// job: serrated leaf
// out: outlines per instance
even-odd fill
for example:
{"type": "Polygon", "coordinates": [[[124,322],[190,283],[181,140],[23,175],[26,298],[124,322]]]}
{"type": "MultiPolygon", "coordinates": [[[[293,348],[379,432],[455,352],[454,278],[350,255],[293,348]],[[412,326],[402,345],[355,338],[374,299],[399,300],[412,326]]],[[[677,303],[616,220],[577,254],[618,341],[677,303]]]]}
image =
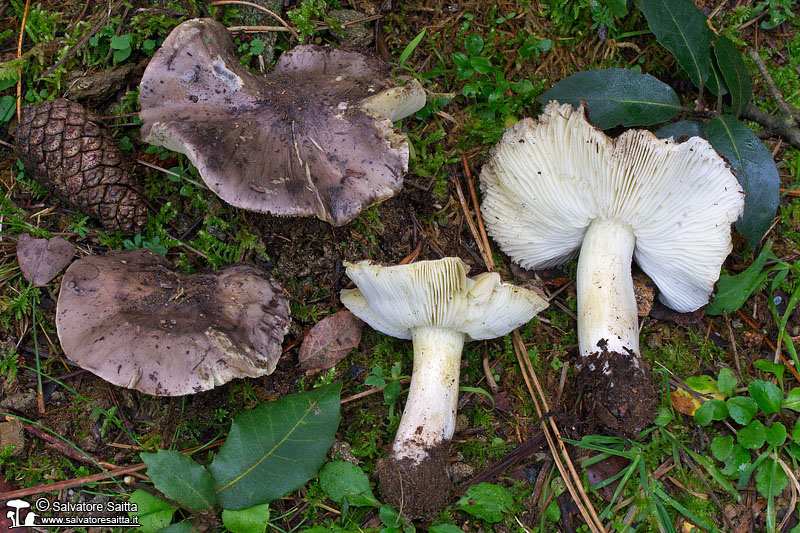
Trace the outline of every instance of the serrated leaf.
{"type": "Polygon", "coordinates": [[[156,497],[141,489],[137,489],[130,495],[129,502],[136,505],[136,512],[129,512],[130,516],[137,516],[140,527],[135,530],[141,533],[156,533],[170,524],[174,513],[177,509],[177,507],[162,499],[156,497]]]}
{"type": "Polygon", "coordinates": [[[683,137],[689,138],[697,136],[703,137],[706,127],[706,123],[696,120],[681,120],[662,127],[653,133],[659,138],[663,138],[672,137],[674,141],[678,142],[683,137]]]}
{"type": "Polygon", "coordinates": [[[737,230],[747,237],[751,247],[755,248],[770,226],[778,205],[780,180],[771,153],[747,126],[731,115],[723,115],[711,120],[706,131],[706,138],[718,152],[726,158],[735,172],[738,180],[746,195],[744,213],[736,224],[737,230]]]}
{"type": "Polygon", "coordinates": [[[577,108],[583,100],[588,107],[590,121],[602,130],[621,125],[625,126],[650,125],[667,121],[676,115],[680,109],[678,97],[671,87],[652,76],[631,70],[611,68],[579,72],[561,80],[536,99],[543,105],[552,100],[571,104],[577,108]]]}
{"type": "Polygon", "coordinates": [[[766,261],[770,258],[772,242],[767,241],[755,261],[744,271],[737,275],[722,274],[717,284],[717,292],[713,300],[706,308],[706,313],[710,315],[721,315],[723,311],[730,313],[734,312],[740,308],[748,298],[768,276],[768,272],[762,272],[766,261]]]}
{"type": "Polygon", "coordinates": [[[781,407],[795,411],[800,412],[800,388],[797,387],[790,390],[786,397],[783,401],[781,407]]]}
{"type": "Polygon", "coordinates": [[[753,420],[744,427],[740,429],[737,435],[737,442],[743,447],[750,450],[762,448],[766,440],[766,427],[758,420],[753,420]]]}
{"type": "Polygon", "coordinates": [[[736,422],[741,425],[745,425],[749,423],[758,410],[758,407],[755,401],[748,397],[741,396],[737,396],[732,398],[728,399],[726,403],[730,417],[736,422]]]}
{"type": "Polygon", "coordinates": [[[341,504],[346,499],[350,506],[366,506],[381,507],[380,503],[375,497],[371,489],[368,476],[357,466],[344,461],[334,461],[326,464],[319,473],[320,486],[330,499],[341,504]]]}
{"type": "Polygon", "coordinates": [[[513,506],[513,498],[507,489],[503,487],[489,483],[483,482],[469,487],[465,495],[457,503],[458,509],[491,523],[499,522],[503,519],[503,515],[513,506]]]}
{"type": "Polygon", "coordinates": [[[714,42],[714,55],[731,97],[731,105],[730,112],[738,117],[749,104],[751,96],[751,85],[749,73],[736,47],[730,40],[723,36],[718,36],[714,42]]]}
{"type": "Polygon", "coordinates": [[[726,436],[718,436],[714,438],[711,444],[711,451],[715,458],[720,461],[725,461],[732,453],[734,446],[734,440],[733,436],[730,435],[726,436]]]}
{"type": "Polygon", "coordinates": [[[215,479],[217,495],[222,507],[228,509],[243,509],[268,502],[302,486],[315,475],[325,460],[328,449],[332,446],[340,420],[339,397],[342,384],[339,382],[303,393],[285,396],[277,401],[263,404],[238,416],[233,423],[228,437],[209,468],[215,479]]]}
{"type": "Polygon", "coordinates": [[[766,439],[767,443],[773,446],[779,446],[783,444],[786,440],[787,432],[786,428],[784,424],[780,422],[774,422],[771,426],[766,429],[766,439]]]}
{"type": "Polygon", "coordinates": [[[707,401],[699,408],[694,413],[696,421],[702,426],[706,426],[712,421],[722,420],[728,417],[728,412],[725,402],[718,399],[712,399],[707,401]]]}
{"type": "Polygon", "coordinates": [[[638,4],[657,40],[675,56],[681,66],[687,73],[692,81],[698,88],[705,85],[711,72],[710,49],[706,23],[707,19],[691,0],[639,0],[638,4]]]}
{"type": "Polygon", "coordinates": [[[225,509],[222,513],[222,521],[226,529],[232,533],[265,533],[270,515],[269,504],[262,504],[247,509],[239,510],[233,510],[225,509]]]}
{"type": "Polygon", "coordinates": [[[752,380],[748,385],[748,390],[752,399],[756,402],[762,411],[766,414],[772,414],[779,411],[783,400],[783,396],[779,388],[773,383],[762,380],[752,380]]]}
{"type": "Polygon", "coordinates": [[[194,460],[175,451],[160,450],[156,453],[142,453],[141,457],[147,466],[147,474],[153,481],[157,489],[170,499],[174,500],[191,509],[198,510],[208,509],[216,504],[216,495],[214,491],[214,479],[208,471],[194,460]]]}
{"type": "Polygon", "coordinates": [[[732,396],[735,388],[738,382],[738,380],[732,370],[728,368],[723,368],[718,375],[717,386],[721,393],[725,394],[727,396],[732,396]]]}

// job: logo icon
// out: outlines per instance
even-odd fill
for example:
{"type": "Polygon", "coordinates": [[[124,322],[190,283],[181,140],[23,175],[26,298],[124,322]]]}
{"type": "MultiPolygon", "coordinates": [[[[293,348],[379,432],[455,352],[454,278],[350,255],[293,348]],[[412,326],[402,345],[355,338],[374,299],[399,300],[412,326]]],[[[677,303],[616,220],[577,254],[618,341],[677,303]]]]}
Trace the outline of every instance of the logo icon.
{"type": "Polygon", "coordinates": [[[29,509],[32,504],[20,499],[13,499],[6,502],[6,506],[10,507],[15,510],[6,512],[6,516],[10,519],[11,523],[10,529],[21,527],[40,525],[34,521],[38,515],[38,513],[27,511],[23,522],[20,521],[20,511],[24,509],[29,509]]]}

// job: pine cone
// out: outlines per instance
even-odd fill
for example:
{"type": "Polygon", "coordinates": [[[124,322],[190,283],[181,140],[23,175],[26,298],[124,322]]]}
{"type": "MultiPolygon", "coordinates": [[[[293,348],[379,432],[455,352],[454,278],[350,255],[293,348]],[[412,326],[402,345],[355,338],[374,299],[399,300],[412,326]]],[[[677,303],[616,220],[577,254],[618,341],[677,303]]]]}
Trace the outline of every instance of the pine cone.
{"type": "Polygon", "coordinates": [[[147,222],[147,211],[145,203],[135,187],[128,160],[120,152],[110,133],[95,114],[63,98],[52,101],[45,101],[40,106],[23,106],[20,122],[16,129],[16,151],[29,173],[51,193],[96,219],[107,229],[121,229],[128,233],[141,231],[147,222]]]}

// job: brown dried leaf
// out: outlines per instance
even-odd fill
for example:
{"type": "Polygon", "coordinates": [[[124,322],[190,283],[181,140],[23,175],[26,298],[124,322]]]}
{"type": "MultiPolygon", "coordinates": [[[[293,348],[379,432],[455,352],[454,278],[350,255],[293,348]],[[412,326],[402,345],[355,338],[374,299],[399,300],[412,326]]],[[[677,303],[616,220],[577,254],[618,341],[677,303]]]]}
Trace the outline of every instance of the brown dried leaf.
{"type": "MultiPolygon", "coordinates": [[[[622,457],[612,455],[603,460],[593,464],[586,468],[587,477],[591,485],[595,486],[617,474],[629,465],[630,461],[622,457]]],[[[611,502],[620,480],[616,480],[610,484],[603,487],[598,490],[599,493],[604,500],[611,502]]]]}
{"type": "Polygon", "coordinates": [[[678,389],[670,393],[672,406],[679,412],[689,416],[693,416],[695,412],[702,404],[701,402],[694,397],[688,392],[682,389],[678,389]]]}
{"type": "Polygon", "coordinates": [[[35,286],[42,286],[48,283],[62,270],[70,263],[75,254],[76,250],[74,246],[60,237],[56,237],[49,239],[35,239],[28,232],[20,235],[17,246],[17,257],[21,272],[25,278],[35,286]]]}
{"type": "Polygon", "coordinates": [[[638,317],[644,317],[649,315],[652,309],[655,296],[656,285],[646,274],[637,271],[632,276],[634,286],[634,290],[637,303],[638,317]]]}
{"type": "Polygon", "coordinates": [[[327,317],[315,325],[304,338],[299,354],[299,363],[302,368],[312,372],[328,369],[340,362],[348,353],[360,343],[362,331],[364,323],[347,310],[345,309],[327,317]]]}

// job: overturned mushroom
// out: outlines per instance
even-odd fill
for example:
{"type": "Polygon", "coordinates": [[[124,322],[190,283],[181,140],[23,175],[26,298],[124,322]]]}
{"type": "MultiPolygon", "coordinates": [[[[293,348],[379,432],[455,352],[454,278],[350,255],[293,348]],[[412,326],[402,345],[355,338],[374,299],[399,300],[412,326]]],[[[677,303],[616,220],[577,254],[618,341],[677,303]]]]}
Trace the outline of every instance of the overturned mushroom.
{"type": "Polygon", "coordinates": [[[56,326],[63,350],[69,359],[113,384],[156,395],[182,395],[207,390],[238,377],[256,377],[273,372],[281,353],[281,343],[289,324],[288,300],[280,286],[261,269],[250,265],[236,265],[207,274],[185,275],[173,272],[163,256],[148,250],[110,252],[103,256],[86,257],[73,263],[64,274],[57,306],[56,326]]]}
{"type": "Polygon", "coordinates": [[[585,109],[551,102],[537,122],[527,118],[506,131],[480,174],[484,198],[482,210],[488,231],[512,259],[526,268],[544,268],[562,263],[579,253],[577,279],[579,349],[584,367],[582,378],[587,388],[587,403],[607,429],[630,437],[651,423],[658,400],[639,353],[639,335],[636,304],[630,266],[632,257],[659,287],[663,304],[682,312],[692,311],[707,303],[722,264],[731,249],[730,226],[742,212],[744,200],[741,187],[725,163],[707,141],[696,136],[681,144],[658,139],[647,130],[629,130],[614,140],[592,126],[585,118],[585,109]]]}
{"type": "Polygon", "coordinates": [[[448,444],[454,432],[459,382],[460,360],[464,342],[499,337],[527,322],[549,304],[532,291],[502,283],[497,273],[484,273],[471,278],[466,277],[468,267],[458,258],[446,258],[436,261],[423,261],[407,265],[384,267],[365,261],[354,264],[346,263],[347,274],[357,285],[357,289],[341,291],[341,300],[348,309],[375,329],[388,335],[413,341],[414,356],[412,379],[404,412],[388,457],[381,460],[378,470],[385,499],[411,518],[431,519],[449,502],[450,483],[446,473],[448,444]]]}
{"type": "Polygon", "coordinates": [[[173,30],[146,69],[140,87],[142,135],[146,141],[188,155],[207,185],[226,202],[241,208],[280,215],[315,215],[336,225],[343,225],[357,216],[361,210],[396,194],[401,188],[409,157],[407,137],[393,129],[392,122],[418,111],[425,103],[425,93],[416,80],[394,88],[387,66],[380,59],[350,50],[309,45],[299,46],[283,54],[272,71],[265,76],[256,76],[240,65],[235,55],[231,35],[221,24],[209,19],[196,19],[182,23],[173,30]]]}

